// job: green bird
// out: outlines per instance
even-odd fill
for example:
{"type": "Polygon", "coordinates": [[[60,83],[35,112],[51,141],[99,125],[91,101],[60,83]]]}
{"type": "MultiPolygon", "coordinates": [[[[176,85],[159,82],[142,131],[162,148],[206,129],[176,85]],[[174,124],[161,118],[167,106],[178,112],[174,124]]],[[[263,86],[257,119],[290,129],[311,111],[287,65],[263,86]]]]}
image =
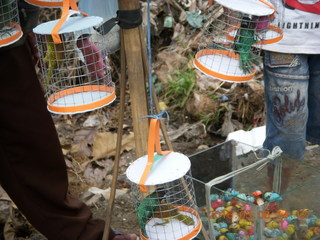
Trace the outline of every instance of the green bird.
{"type": "Polygon", "coordinates": [[[257,57],[252,51],[252,45],[258,42],[255,35],[255,28],[253,23],[249,17],[243,17],[241,21],[240,27],[237,32],[234,42],[234,47],[235,51],[239,56],[240,65],[240,69],[245,73],[250,73],[252,70],[252,64],[257,64],[257,60],[256,62],[257,57]]]}

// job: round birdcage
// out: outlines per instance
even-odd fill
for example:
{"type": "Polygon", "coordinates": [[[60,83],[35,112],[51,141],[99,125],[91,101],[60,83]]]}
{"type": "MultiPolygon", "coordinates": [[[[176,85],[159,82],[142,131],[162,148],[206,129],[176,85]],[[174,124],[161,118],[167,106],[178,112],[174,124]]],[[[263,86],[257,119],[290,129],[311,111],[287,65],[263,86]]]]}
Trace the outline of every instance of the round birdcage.
{"type": "Polygon", "coordinates": [[[0,47],[4,47],[12,44],[19,40],[22,37],[23,33],[21,29],[19,18],[18,8],[16,0],[1,0],[0,5],[0,47]]]}
{"type": "Polygon", "coordinates": [[[52,8],[62,7],[63,5],[63,0],[24,0],[30,4],[40,7],[46,7],[50,8],[54,7],[52,8]]]}
{"type": "Polygon", "coordinates": [[[94,27],[99,25],[104,20],[100,17],[92,16],[84,16],[77,11],[73,10],[69,10],[69,15],[65,15],[63,10],[61,19],[40,24],[33,30],[36,36],[37,48],[38,48],[44,88],[48,106],[48,110],[53,113],[62,114],[68,114],[81,113],[94,110],[108,105],[114,101],[115,97],[114,83],[112,82],[110,69],[108,63],[108,54],[106,46],[99,36],[94,27]],[[66,22],[61,21],[64,15],[66,19],[66,22]]]}
{"type": "Polygon", "coordinates": [[[267,44],[272,44],[282,39],[282,30],[279,28],[270,24],[276,12],[275,7],[265,0],[250,0],[246,1],[230,0],[216,0],[211,7],[213,12],[205,26],[205,30],[199,45],[199,48],[195,56],[194,63],[195,67],[207,75],[224,81],[237,82],[244,82],[252,80],[256,71],[255,65],[260,65],[260,60],[261,46],[267,44]]]}
{"type": "Polygon", "coordinates": [[[201,230],[202,224],[197,209],[193,184],[190,169],[191,164],[189,158],[182,154],[175,152],[161,152],[158,132],[159,124],[159,120],[152,119],[150,123],[150,127],[148,143],[148,155],[141,157],[131,164],[127,170],[126,174],[131,183],[131,189],[140,228],[140,237],[145,240],[148,239],[152,240],[191,239],[195,238],[201,230]],[[157,153],[154,153],[154,145],[156,145],[157,153]]]}

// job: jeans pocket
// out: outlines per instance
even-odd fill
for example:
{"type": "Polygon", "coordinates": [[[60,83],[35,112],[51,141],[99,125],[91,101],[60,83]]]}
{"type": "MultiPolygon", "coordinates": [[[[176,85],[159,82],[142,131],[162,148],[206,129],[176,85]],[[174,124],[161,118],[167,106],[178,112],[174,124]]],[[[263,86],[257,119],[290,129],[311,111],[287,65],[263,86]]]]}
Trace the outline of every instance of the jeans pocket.
{"type": "Polygon", "coordinates": [[[266,52],[264,56],[265,65],[271,68],[283,68],[296,67],[300,65],[299,55],[295,54],[280,53],[274,52],[266,52]]]}

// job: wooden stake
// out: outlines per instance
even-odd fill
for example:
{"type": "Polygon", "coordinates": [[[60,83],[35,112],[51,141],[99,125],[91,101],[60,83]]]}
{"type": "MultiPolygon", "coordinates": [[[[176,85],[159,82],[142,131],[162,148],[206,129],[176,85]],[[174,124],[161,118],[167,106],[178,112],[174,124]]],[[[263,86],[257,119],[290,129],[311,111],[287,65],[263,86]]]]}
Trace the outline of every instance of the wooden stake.
{"type": "Polygon", "coordinates": [[[107,207],[105,222],[105,226],[103,236],[103,240],[108,240],[110,232],[111,227],[112,213],[116,191],[116,187],[119,169],[119,165],[121,152],[121,147],[123,131],[123,125],[125,105],[126,80],[126,64],[125,51],[123,45],[123,35],[121,31],[121,67],[120,91],[120,101],[119,118],[117,136],[116,148],[116,152],[113,169],[113,175],[111,187],[110,195],[107,207]]]}
{"type": "MultiPolygon", "coordinates": [[[[126,59],[127,71],[131,104],[133,127],[135,141],[136,157],[141,157],[147,153],[148,129],[149,122],[147,118],[143,119],[140,118],[148,115],[147,97],[145,82],[145,76],[146,74],[143,69],[142,46],[139,34],[139,27],[131,29],[122,29],[123,37],[126,59]]],[[[140,8],[139,0],[119,0],[119,5],[121,10],[134,10],[140,8]]]]}

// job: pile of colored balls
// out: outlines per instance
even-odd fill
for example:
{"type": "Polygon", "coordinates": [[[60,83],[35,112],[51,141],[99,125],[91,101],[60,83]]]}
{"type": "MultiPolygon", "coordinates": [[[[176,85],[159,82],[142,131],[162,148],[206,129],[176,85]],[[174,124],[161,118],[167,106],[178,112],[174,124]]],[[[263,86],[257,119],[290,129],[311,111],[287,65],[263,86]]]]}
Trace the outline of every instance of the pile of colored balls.
{"type": "Polygon", "coordinates": [[[202,217],[203,222],[207,221],[212,227],[214,236],[218,240],[235,240],[239,239],[254,240],[256,234],[262,234],[264,239],[280,240],[291,239],[308,240],[320,235],[320,218],[313,214],[313,211],[306,209],[295,210],[290,212],[279,207],[279,202],[283,199],[278,193],[256,191],[249,195],[237,191],[230,188],[220,194],[211,194],[211,206],[200,209],[200,213],[202,217]],[[260,226],[260,231],[257,231],[257,226],[260,226]]]}

